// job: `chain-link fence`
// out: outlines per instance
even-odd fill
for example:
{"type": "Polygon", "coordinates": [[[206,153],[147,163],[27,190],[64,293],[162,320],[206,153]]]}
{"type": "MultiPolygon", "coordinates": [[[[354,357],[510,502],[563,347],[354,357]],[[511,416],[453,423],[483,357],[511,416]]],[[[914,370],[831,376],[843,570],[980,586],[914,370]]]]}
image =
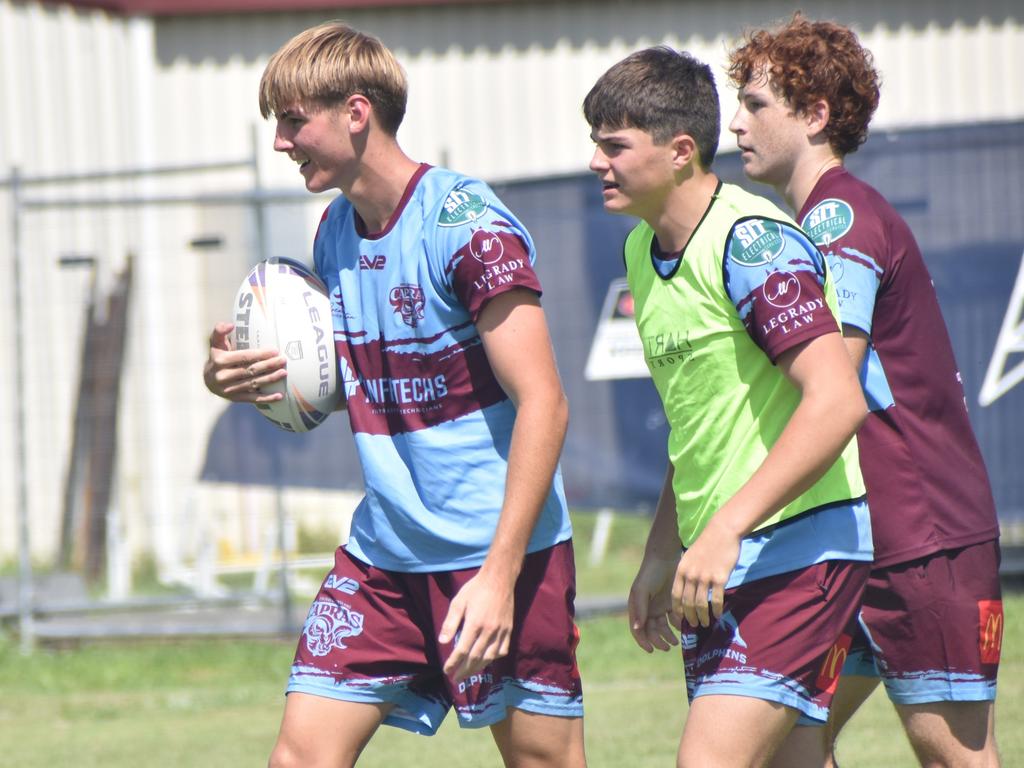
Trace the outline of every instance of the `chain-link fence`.
{"type": "MultiPolygon", "coordinates": [[[[249,157],[208,164],[42,177],[14,169],[6,181],[9,298],[0,310],[9,364],[1,384],[0,561],[10,563],[0,596],[0,617],[17,618],[24,646],[59,625],[49,619],[72,616],[90,612],[233,602],[275,602],[289,622],[289,586],[295,587],[295,570],[313,565],[321,569],[344,534],[352,494],[286,487],[278,478],[245,485],[201,480],[210,435],[229,408],[202,387],[201,372],[210,330],[216,320],[229,320],[234,293],[250,264],[274,254],[307,261],[314,219],[323,204],[304,191],[265,191],[254,148],[249,157]]],[[[229,440],[219,450],[238,450],[229,440]]]]}

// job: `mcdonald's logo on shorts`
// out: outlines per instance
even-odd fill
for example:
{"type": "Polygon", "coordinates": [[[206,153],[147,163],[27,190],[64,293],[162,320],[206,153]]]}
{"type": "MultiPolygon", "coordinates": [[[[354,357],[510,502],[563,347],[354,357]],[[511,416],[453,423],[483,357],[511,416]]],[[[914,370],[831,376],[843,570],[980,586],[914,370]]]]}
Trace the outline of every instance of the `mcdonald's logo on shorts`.
{"type": "Polygon", "coordinates": [[[1004,622],[1003,606],[1001,600],[983,600],[978,602],[979,610],[979,643],[980,659],[982,664],[998,664],[1000,659],[1004,622]]]}
{"type": "Polygon", "coordinates": [[[834,692],[847,657],[852,640],[851,635],[843,634],[829,650],[825,656],[816,684],[823,691],[830,694],[834,692]]]}

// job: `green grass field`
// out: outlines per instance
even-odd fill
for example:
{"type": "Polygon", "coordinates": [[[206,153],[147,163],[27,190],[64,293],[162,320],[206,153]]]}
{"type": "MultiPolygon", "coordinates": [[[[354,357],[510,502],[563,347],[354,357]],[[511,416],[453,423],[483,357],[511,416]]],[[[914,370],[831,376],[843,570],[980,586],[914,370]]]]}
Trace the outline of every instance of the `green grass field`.
{"type": "MultiPolygon", "coordinates": [[[[277,642],[233,639],[158,643],[99,643],[64,651],[44,650],[22,658],[14,641],[0,641],[0,767],[49,768],[60,766],[119,768],[174,768],[263,766],[274,740],[283,703],[283,688],[295,638],[277,642]]],[[[680,659],[676,652],[647,656],[632,643],[623,616],[609,616],[581,621],[580,665],[585,687],[587,751],[592,768],[642,768],[671,765],[686,711],[680,659]]],[[[501,765],[487,731],[460,731],[450,717],[437,737],[429,739],[384,727],[371,743],[359,765],[374,768],[412,767],[483,768],[501,765]]],[[[997,707],[997,733],[1005,767],[1024,766],[1024,601],[1024,591],[1006,594],[1007,621],[997,707]]],[[[839,743],[843,768],[916,766],[885,695],[876,693],[852,722],[839,743]]],[[[596,568],[588,564],[589,519],[579,518],[577,528],[581,594],[605,594],[630,582],[647,522],[631,518],[617,518],[608,557],[596,568]]]]}

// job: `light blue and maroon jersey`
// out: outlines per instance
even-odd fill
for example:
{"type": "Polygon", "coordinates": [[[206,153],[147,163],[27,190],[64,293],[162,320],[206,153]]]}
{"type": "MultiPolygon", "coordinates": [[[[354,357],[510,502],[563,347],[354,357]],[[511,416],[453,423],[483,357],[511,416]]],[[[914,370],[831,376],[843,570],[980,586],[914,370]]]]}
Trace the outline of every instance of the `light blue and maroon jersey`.
{"type": "MultiPolygon", "coordinates": [[[[528,232],[484,183],[444,169],[421,165],[384,231],[368,234],[351,204],[341,196],[330,204],[321,222],[314,245],[315,269],[329,288],[334,316],[335,342],[351,425],[362,465],[366,494],[354,513],[347,549],[356,557],[379,568],[408,572],[427,572],[480,566],[492,541],[504,497],[508,455],[515,409],[490,368],[475,322],[489,299],[520,287],[541,294],[534,268],[535,250],[528,232]]],[[[560,475],[558,471],[528,546],[530,552],[547,548],[572,536],[560,475]]]]}
{"type": "Polygon", "coordinates": [[[909,226],[877,191],[840,167],[823,174],[798,215],[801,225],[827,257],[837,288],[842,322],[870,334],[870,346],[860,375],[871,413],[858,435],[861,463],[870,501],[876,565],[884,566],[912,560],[934,552],[992,540],[999,535],[998,523],[987,473],[969,421],[961,379],[930,275],[909,226]]]}

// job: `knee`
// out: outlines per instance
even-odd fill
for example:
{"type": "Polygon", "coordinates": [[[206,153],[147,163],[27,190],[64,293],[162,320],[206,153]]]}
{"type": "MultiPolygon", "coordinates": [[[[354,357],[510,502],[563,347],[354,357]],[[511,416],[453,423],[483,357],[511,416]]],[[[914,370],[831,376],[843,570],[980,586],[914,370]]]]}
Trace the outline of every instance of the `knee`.
{"type": "Polygon", "coordinates": [[[293,749],[285,742],[278,741],[273,750],[268,760],[268,768],[300,768],[300,766],[309,765],[304,760],[303,756],[293,749]]]}
{"type": "Polygon", "coordinates": [[[353,768],[359,755],[359,751],[350,752],[342,749],[325,751],[321,749],[309,748],[304,748],[298,744],[279,738],[268,760],[268,768],[353,768]]]}

